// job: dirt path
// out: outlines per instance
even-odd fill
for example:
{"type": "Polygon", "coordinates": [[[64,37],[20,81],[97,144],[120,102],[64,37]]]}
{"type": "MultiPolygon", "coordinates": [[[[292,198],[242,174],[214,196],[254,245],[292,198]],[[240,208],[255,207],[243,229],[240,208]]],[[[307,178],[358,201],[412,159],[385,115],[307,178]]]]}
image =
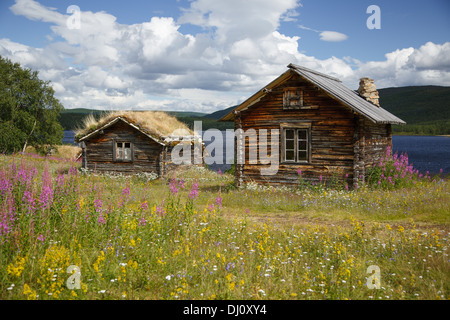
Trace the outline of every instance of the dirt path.
{"type": "MultiPolygon", "coordinates": [[[[310,226],[336,227],[340,227],[345,229],[353,227],[349,219],[338,219],[334,220],[326,219],[322,219],[314,217],[308,217],[299,213],[298,214],[292,213],[287,214],[273,213],[267,213],[263,215],[247,214],[247,220],[256,224],[270,223],[284,227],[293,226],[310,226]]],[[[429,223],[421,222],[415,222],[417,230],[428,232],[433,230],[448,233],[450,232],[450,225],[448,224],[429,223]]],[[[392,228],[396,228],[399,226],[408,227],[409,229],[410,223],[407,221],[364,221],[364,225],[375,225],[384,226],[388,223],[392,228]]],[[[225,214],[225,217],[230,219],[237,218],[235,216],[225,214]]]]}

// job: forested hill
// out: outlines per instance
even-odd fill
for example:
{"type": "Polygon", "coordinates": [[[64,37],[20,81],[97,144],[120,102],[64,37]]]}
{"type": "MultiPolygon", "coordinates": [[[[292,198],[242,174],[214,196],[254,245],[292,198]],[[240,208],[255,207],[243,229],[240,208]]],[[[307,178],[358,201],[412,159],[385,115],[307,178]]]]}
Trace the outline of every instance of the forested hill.
{"type": "Polygon", "coordinates": [[[407,87],[401,87],[378,89],[380,97],[380,103],[382,107],[407,122],[407,126],[394,126],[394,133],[425,134],[433,135],[444,134],[450,134],[450,87],[434,86],[411,86],[407,87]]]}
{"type": "MultiPolygon", "coordinates": [[[[406,126],[393,126],[394,134],[450,135],[450,87],[432,86],[412,86],[410,87],[400,87],[379,89],[380,101],[382,107],[407,122],[406,126]]],[[[193,127],[194,121],[202,121],[203,129],[216,128],[221,130],[234,127],[232,122],[219,122],[218,120],[232,110],[236,106],[231,107],[208,114],[196,112],[167,112],[172,114],[182,121],[193,127]]],[[[73,130],[77,125],[81,125],[82,119],[92,112],[95,116],[100,116],[103,111],[98,110],[80,109],[66,109],[61,114],[60,121],[65,130],[73,130]]]]}

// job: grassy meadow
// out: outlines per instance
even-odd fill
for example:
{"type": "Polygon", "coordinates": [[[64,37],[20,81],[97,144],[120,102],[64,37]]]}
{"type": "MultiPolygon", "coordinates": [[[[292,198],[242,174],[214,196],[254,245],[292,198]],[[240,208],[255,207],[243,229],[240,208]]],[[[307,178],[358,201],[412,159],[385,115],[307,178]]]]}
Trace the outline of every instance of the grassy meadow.
{"type": "Polygon", "coordinates": [[[274,187],[251,185],[238,189],[233,186],[234,176],[212,172],[203,168],[193,168],[164,179],[156,179],[151,175],[126,176],[90,173],[80,170],[80,163],[65,157],[45,157],[32,154],[0,155],[0,300],[23,299],[51,300],[56,299],[238,299],[365,299],[369,300],[428,299],[448,299],[450,294],[450,260],[449,256],[450,182],[442,177],[422,176],[412,170],[395,178],[375,172],[373,185],[362,185],[355,189],[337,185],[332,187],[302,183],[300,188],[274,187]],[[370,272],[375,265],[379,276],[370,272]]]}

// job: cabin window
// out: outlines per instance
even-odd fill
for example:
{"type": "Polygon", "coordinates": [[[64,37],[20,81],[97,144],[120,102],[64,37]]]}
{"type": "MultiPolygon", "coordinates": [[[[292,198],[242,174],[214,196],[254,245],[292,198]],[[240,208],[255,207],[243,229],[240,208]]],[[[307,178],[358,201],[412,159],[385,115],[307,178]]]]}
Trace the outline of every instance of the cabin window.
{"type": "Polygon", "coordinates": [[[303,102],[304,104],[303,97],[303,92],[304,91],[299,88],[286,88],[284,89],[283,100],[283,108],[286,109],[294,109],[303,107],[303,102]]]}
{"type": "Polygon", "coordinates": [[[130,142],[115,142],[114,147],[113,153],[114,157],[114,161],[118,161],[118,162],[122,161],[125,162],[129,161],[129,162],[133,161],[133,144],[130,142]]]}
{"type": "Polygon", "coordinates": [[[309,162],[310,147],[309,140],[310,142],[309,133],[309,128],[285,128],[283,131],[283,137],[284,141],[283,146],[283,159],[285,162],[300,163],[305,163],[309,162]]]}

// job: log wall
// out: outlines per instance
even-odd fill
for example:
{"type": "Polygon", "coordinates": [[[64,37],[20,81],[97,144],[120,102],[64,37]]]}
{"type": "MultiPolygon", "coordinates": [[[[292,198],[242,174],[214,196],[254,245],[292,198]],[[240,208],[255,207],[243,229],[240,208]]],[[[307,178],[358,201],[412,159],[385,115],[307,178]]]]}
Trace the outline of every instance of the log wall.
{"type": "Polygon", "coordinates": [[[269,167],[260,163],[252,164],[248,156],[249,152],[258,152],[258,141],[256,145],[246,138],[245,149],[246,159],[245,164],[236,166],[236,182],[241,183],[247,183],[253,181],[260,183],[279,184],[298,184],[298,169],[302,170],[302,178],[318,182],[321,175],[323,181],[328,181],[334,177],[342,179],[348,174],[348,179],[353,179],[353,167],[354,155],[353,151],[355,123],[354,115],[350,109],[328,96],[325,92],[297,76],[293,77],[267,94],[256,104],[244,111],[236,118],[235,127],[240,127],[246,132],[250,129],[255,129],[257,133],[261,129],[268,129],[268,141],[270,141],[270,129],[280,130],[280,137],[273,146],[278,153],[281,162],[281,124],[288,124],[299,123],[310,124],[311,152],[311,161],[306,164],[280,162],[277,174],[261,176],[261,167],[269,167]],[[283,109],[283,93],[285,87],[301,87],[303,91],[303,99],[304,109],[283,109]]]}

